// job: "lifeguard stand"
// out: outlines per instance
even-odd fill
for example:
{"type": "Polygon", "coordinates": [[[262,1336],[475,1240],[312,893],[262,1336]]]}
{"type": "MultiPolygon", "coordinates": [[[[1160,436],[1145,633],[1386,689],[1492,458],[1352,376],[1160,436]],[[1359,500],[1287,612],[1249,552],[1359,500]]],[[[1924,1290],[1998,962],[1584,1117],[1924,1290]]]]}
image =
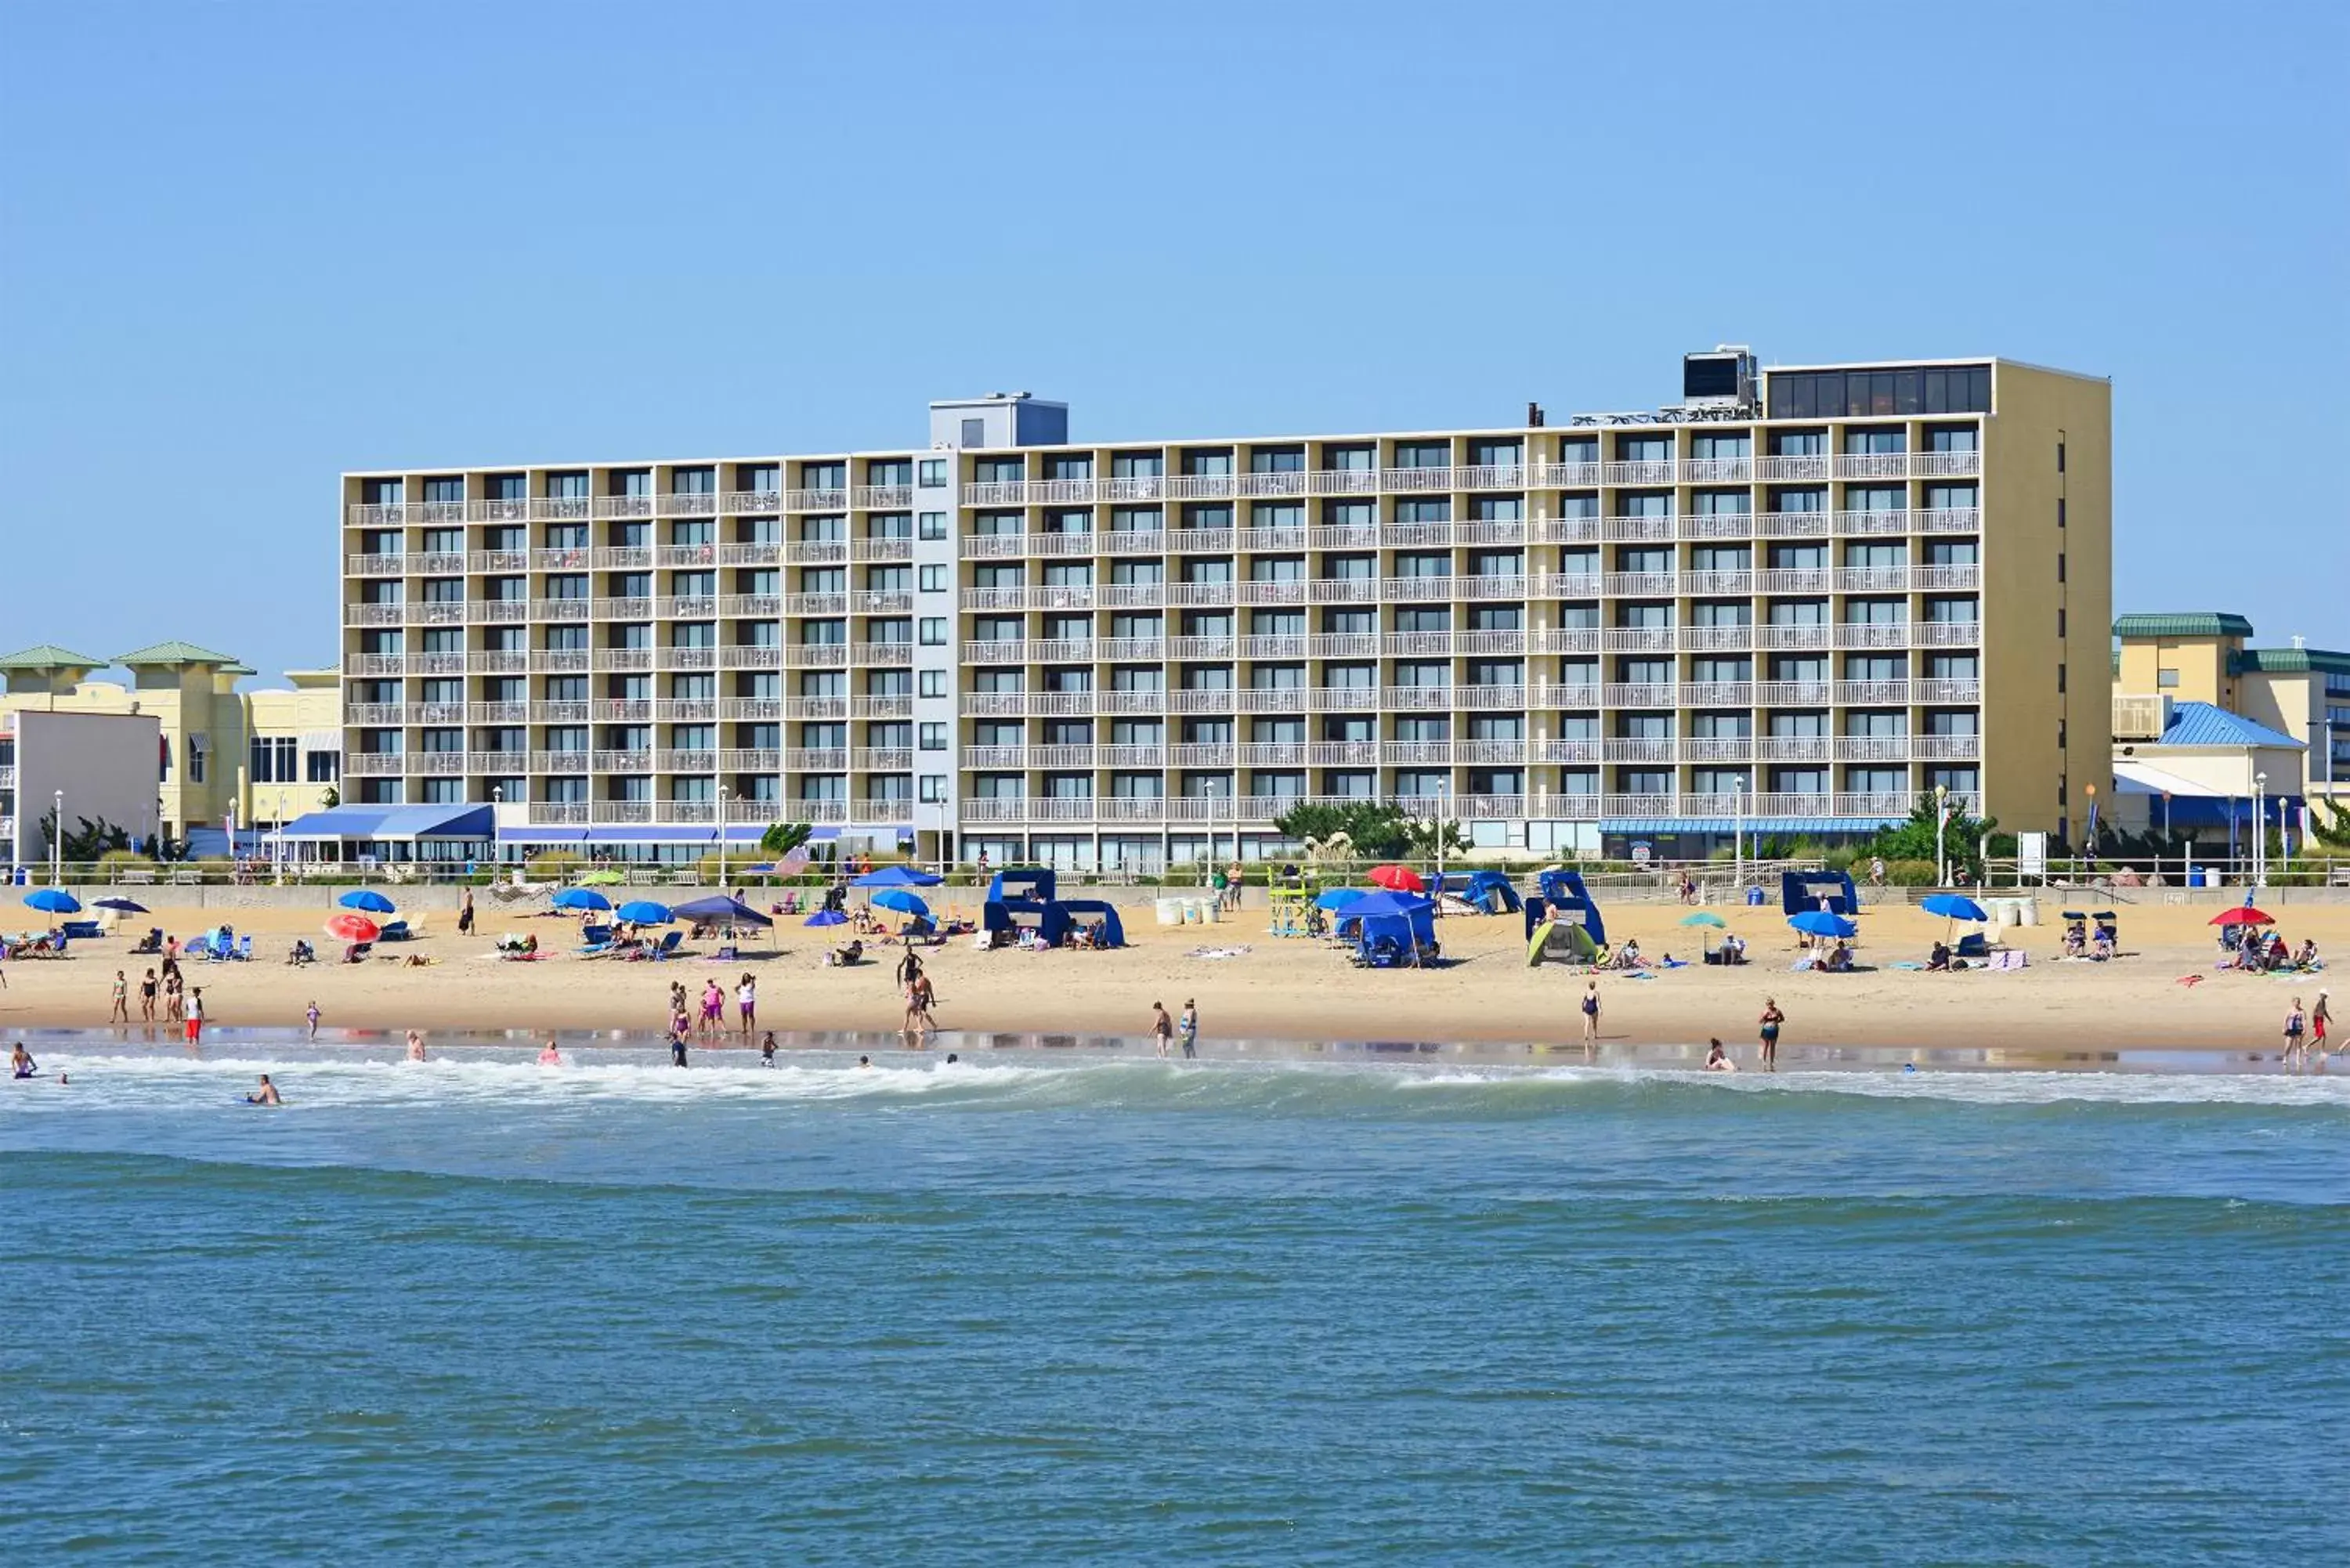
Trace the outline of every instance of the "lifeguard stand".
{"type": "Polygon", "coordinates": [[[1290,887],[1273,885],[1268,888],[1270,912],[1268,935],[1276,938],[1304,938],[1312,936],[1311,919],[1315,889],[1308,886],[1290,887]]]}

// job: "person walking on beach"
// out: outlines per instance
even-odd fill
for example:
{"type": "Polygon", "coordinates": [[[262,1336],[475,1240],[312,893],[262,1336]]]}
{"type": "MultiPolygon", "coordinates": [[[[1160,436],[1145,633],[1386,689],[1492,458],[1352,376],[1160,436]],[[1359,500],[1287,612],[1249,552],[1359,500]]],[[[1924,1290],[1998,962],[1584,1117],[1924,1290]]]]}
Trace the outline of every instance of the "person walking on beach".
{"type": "Polygon", "coordinates": [[[1765,1006],[1759,1019],[1759,1032],[1762,1047],[1762,1064],[1766,1070],[1775,1070],[1775,1052],[1784,1017],[1773,998],[1766,998],[1765,1006]]]}
{"type": "Polygon", "coordinates": [[[2305,1018],[2302,999],[2294,996],[2284,1020],[2282,1032],[2284,1043],[2283,1061],[2288,1066],[2299,1064],[2303,1058],[2305,1018]]]}
{"type": "Polygon", "coordinates": [[[307,1004],[305,1016],[307,1027],[307,1037],[314,1042],[317,1036],[321,1016],[320,1009],[313,999],[307,1004]]]}
{"type": "Polygon", "coordinates": [[[166,1021],[178,1022],[185,1017],[185,1001],[182,978],[175,969],[167,966],[164,980],[165,1010],[166,1021]]]}
{"type": "Polygon", "coordinates": [[[1178,1033],[1180,1043],[1182,1054],[1185,1059],[1195,1059],[1199,1020],[1195,1002],[1187,999],[1178,1023],[1178,1033]]]}
{"type": "Polygon", "coordinates": [[[918,973],[908,989],[905,1032],[910,1034],[919,1034],[936,1031],[937,1025],[931,1011],[934,999],[932,982],[926,973],[918,973]]]}
{"type": "Polygon", "coordinates": [[[736,1000],[740,1032],[747,1044],[755,1025],[756,998],[756,982],[754,975],[746,971],[736,986],[736,1000]]]}
{"type": "Polygon", "coordinates": [[[129,988],[125,971],[117,970],[112,984],[110,1022],[120,1022],[127,1024],[130,1021],[128,1007],[129,988]]]}
{"type": "Polygon", "coordinates": [[[1153,1001],[1154,1015],[1151,1032],[1158,1057],[1164,1059],[1169,1056],[1169,1047],[1172,1033],[1172,1023],[1161,1002],[1153,1001]]]}
{"type": "Polygon", "coordinates": [[[1582,1040],[1588,1055],[1595,1051],[1598,1037],[1601,1003],[1596,980],[1587,982],[1586,994],[1580,1003],[1582,1017],[1582,1040]]]}
{"type": "Polygon", "coordinates": [[[474,924],[474,905],[472,892],[469,888],[463,894],[457,922],[457,930],[460,935],[472,935],[474,924]]]}
{"type": "Polygon", "coordinates": [[[2320,988],[2311,1012],[2311,1044],[2313,1054],[2321,1055],[2339,1053],[2328,1051],[2331,1019],[2328,991],[2320,988]]]}
{"type": "Polygon", "coordinates": [[[713,976],[706,981],[701,1007],[701,1033],[705,1042],[715,1041],[723,1033],[724,993],[713,976]]]}
{"type": "Polygon", "coordinates": [[[190,992],[186,1012],[184,1035],[186,1043],[192,1045],[200,1044],[202,1030],[206,1017],[202,988],[193,988],[190,992]]]}
{"type": "Polygon", "coordinates": [[[159,986],[155,971],[151,968],[146,971],[140,988],[142,1021],[151,1024],[155,1020],[159,986]]]}

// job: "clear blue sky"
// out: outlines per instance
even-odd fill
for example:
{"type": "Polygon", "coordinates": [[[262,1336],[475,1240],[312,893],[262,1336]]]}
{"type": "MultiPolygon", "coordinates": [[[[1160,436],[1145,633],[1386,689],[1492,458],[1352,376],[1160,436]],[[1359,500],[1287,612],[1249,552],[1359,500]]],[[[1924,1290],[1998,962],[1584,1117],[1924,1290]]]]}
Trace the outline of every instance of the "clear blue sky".
{"type": "Polygon", "coordinates": [[[169,635],[222,647],[268,671],[334,658],[337,473],[347,468],[878,447],[919,440],[926,399],[1014,387],[1069,400],[1077,438],[1513,422],[1530,397],[1555,411],[1648,405],[1674,394],[1680,351],[1736,340],[1782,362],[1994,353],[2111,376],[2116,386],[2119,607],[2238,609],[2268,638],[2350,646],[2340,463],[2350,422],[2346,158],[2338,107],[2350,26],[2340,5],[1208,5],[305,4],[0,4],[0,644],[54,640],[105,656],[169,635]]]}

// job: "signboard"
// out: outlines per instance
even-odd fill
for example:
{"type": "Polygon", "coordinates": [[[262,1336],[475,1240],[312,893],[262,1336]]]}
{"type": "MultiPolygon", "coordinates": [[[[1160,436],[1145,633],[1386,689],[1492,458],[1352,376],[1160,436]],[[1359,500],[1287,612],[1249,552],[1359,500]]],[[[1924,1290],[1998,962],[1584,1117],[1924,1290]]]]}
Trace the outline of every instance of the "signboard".
{"type": "Polygon", "coordinates": [[[1629,847],[1630,857],[1636,865],[1645,866],[1649,863],[1652,857],[1652,846],[1648,841],[1634,841],[1629,847]]]}
{"type": "Polygon", "coordinates": [[[2017,835],[2017,869],[2020,877],[2044,878],[2046,875],[2048,836],[2045,832],[2023,832],[2017,835]]]}

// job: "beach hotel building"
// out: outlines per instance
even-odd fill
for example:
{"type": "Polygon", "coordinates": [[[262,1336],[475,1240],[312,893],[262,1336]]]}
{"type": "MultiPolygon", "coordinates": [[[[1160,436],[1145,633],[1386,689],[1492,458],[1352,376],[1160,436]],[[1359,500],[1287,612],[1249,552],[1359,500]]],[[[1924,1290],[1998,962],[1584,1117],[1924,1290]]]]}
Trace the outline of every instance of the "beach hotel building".
{"type": "Polygon", "coordinates": [[[1936,789],[2013,827],[2066,831],[2109,770],[2110,389],[2106,380],[1991,358],[1763,369],[1730,348],[1684,358],[1679,399],[1640,410],[1434,431],[1072,441],[1066,406],[1018,392],[931,403],[920,441],[867,452],[454,467],[342,476],[344,805],[304,831],[364,846],[390,821],[424,854],[478,854],[488,822],[505,854],[572,846],[669,860],[754,842],[769,822],[808,821],[825,836],[942,857],[1132,869],[1285,848],[1274,822],[1300,800],[1382,801],[1458,821],[1484,850],[1703,854],[1734,832],[1833,840],[1870,832],[1936,789]]]}

